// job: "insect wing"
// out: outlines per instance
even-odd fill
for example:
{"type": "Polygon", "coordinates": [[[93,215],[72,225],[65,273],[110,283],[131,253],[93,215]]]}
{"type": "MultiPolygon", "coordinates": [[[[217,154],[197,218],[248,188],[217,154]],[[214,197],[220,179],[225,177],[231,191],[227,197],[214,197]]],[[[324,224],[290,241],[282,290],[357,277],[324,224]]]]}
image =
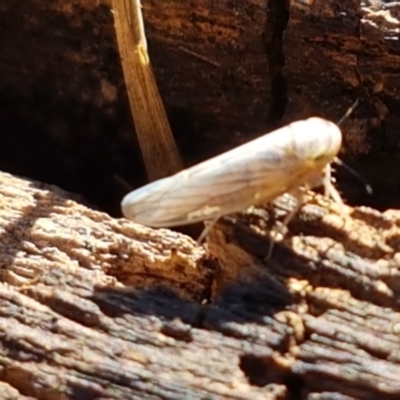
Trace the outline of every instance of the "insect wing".
{"type": "Polygon", "coordinates": [[[167,178],[154,182],[128,194],[124,199],[122,205],[124,215],[130,219],[142,224],[155,227],[167,227],[187,224],[208,219],[212,219],[223,215],[242,210],[253,204],[270,200],[285,192],[292,183],[303,164],[293,152],[288,151],[294,138],[286,127],[257,139],[167,178]]]}
{"type": "Polygon", "coordinates": [[[298,121],[183,171],[170,177],[154,182],[128,194],[122,201],[122,209],[125,216],[135,222],[154,227],[171,227],[216,218],[223,215],[242,210],[253,204],[258,204],[273,200],[278,196],[306,182],[312,174],[319,173],[338,153],[341,143],[341,133],[339,128],[331,122],[320,118],[311,118],[304,121],[298,121]]]}

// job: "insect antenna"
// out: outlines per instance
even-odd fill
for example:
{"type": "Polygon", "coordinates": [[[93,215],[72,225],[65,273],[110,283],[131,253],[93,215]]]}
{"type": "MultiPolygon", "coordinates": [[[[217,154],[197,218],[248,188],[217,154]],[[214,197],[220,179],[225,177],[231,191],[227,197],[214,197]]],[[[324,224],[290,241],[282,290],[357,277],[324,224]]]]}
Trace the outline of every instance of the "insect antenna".
{"type": "Polygon", "coordinates": [[[346,112],[342,117],[337,123],[338,126],[340,127],[343,123],[353,112],[358,105],[360,100],[359,96],[352,105],[346,112]]]}
{"type": "Polygon", "coordinates": [[[348,165],[338,158],[336,156],[333,162],[343,167],[344,168],[351,174],[363,183],[365,187],[366,191],[369,195],[372,195],[373,194],[373,190],[364,177],[348,165]]]}
{"type": "MultiPolygon", "coordinates": [[[[350,173],[364,184],[367,193],[371,195],[373,192],[372,188],[362,176],[349,166],[337,157],[334,158],[333,162],[343,167],[350,173]]],[[[360,100],[359,96],[352,105],[337,123],[338,126],[341,126],[346,119],[350,116],[358,105],[360,100]]]]}

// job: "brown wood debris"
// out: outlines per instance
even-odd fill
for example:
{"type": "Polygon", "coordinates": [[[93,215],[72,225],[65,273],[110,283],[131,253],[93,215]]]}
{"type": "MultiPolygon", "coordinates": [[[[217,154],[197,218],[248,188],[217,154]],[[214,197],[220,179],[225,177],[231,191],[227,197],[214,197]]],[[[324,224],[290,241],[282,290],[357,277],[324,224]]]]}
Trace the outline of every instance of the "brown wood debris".
{"type": "Polygon", "coordinates": [[[114,16],[116,33],[121,61],[124,73],[124,77],[137,137],[146,169],[147,176],[150,181],[168,176],[183,169],[183,164],[169,124],[162,100],[160,96],[148,53],[147,44],[140,0],[117,0],[112,2],[112,8],[114,16]]]}
{"type": "Polygon", "coordinates": [[[398,353],[400,318],[397,306],[399,295],[399,268],[400,212],[390,211],[382,214],[367,208],[346,208],[344,215],[320,196],[311,196],[299,215],[290,225],[283,243],[276,244],[271,259],[265,259],[269,243],[264,236],[269,224],[282,217],[282,204],[271,208],[269,213],[259,208],[241,216],[225,218],[211,231],[206,250],[187,237],[167,230],[151,230],[122,219],[118,220],[73,201],[59,189],[1,173],[0,177],[1,275],[0,294],[1,376],[3,394],[12,389],[32,398],[140,398],[195,398],[200,397],[246,399],[326,398],[330,393],[345,399],[394,399],[399,395],[400,357],[398,353]]]}

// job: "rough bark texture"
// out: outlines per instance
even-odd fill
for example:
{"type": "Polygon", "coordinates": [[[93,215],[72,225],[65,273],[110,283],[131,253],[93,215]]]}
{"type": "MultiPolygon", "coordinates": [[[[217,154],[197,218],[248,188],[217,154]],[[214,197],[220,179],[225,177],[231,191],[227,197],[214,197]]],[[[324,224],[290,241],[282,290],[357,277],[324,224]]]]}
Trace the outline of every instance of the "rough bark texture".
{"type": "MultiPolygon", "coordinates": [[[[131,398],[334,399],[397,399],[400,395],[399,325],[400,215],[397,211],[378,212],[365,207],[347,208],[345,215],[321,197],[314,197],[291,224],[283,245],[276,245],[271,259],[266,259],[269,244],[266,233],[284,213],[286,203],[271,207],[270,214],[258,209],[241,216],[223,219],[210,233],[207,248],[199,247],[188,237],[165,230],[150,230],[80,205],[59,189],[2,173],[0,177],[0,280],[0,397],[51,399],[131,398]]],[[[286,121],[318,114],[337,121],[358,95],[362,104],[344,126],[346,156],[361,156],[359,170],[371,180],[377,196],[370,200],[381,206],[398,203],[398,135],[399,47],[396,3],[374,2],[361,5],[353,1],[293,1],[287,9],[282,1],[144,1],[144,8],[149,46],[156,73],[180,147],[188,163],[210,156],[286,121]]],[[[1,129],[0,168],[57,184],[83,194],[93,202],[115,212],[125,188],[119,186],[120,178],[136,185],[143,183],[144,173],[134,138],[109,3],[86,0],[55,1],[29,0],[4,0],[0,8],[0,123],[1,129]]],[[[357,200],[362,196],[345,185],[347,197],[357,200]]]]}
{"type": "Polygon", "coordinates": [[[286,399],[290,398],[395,399],[400,395],[399,314],[396,310],[400,291],[399,256],[400,212],[390,211],[383,214],[364,207],[356,209],[346,208],[344,215],[320,196],[312,197],[291,226],[284,245],[276,245],[271,259],[265,259],[269,244],[265,237],[271,223],[282,217],[282,206],[272,207],[270,214],[258,209],[241,216],[233,225],[232,218],[223,220],[210,234],[206,251],[187,237],[165,230],[151,230],[122,219],[117,220],[77,203],[55,188],[0,174],[1,276],[0,322],[2,398],[17,398],[11,388],[21,395],[42,399],[79,398],[193,398],[286,399]]]}
{"type": "MultiPolygon", "coordinates": [[[[188,165],[255,137],[278,125],[311,115],[320,115],[337,121],[357,97],[361,96],[361,104],[343,127],[345,139],[344,152],[347,159],[355,158],[355,167],[375,187],[374,196],[366,198],[362,187],[346,174],[340,174],[340,186],[352,204],[368,203],[383,208],[397,206],[400,197],[398,175],[391,172],[399,168],[397,153],[399,149],[399,83],[397,67],[399,63],[398,10],[393,3],[375,1],[362,5],[355,1],[292,1],[288,7],[283,1],[248,0],[244,1],[217,0],[179,1],[145,0],[143,4],[150,55],[178,145],[188,165]]],[[[0,167],[4,170],[46,181],[83,194],[92,202],[119,216],[119,201],[127,188],[119,183],[124,180],[135,186],[145,183],[146,178],[133,129],[116,40],[110,1],[76,0],[46,2],[42,0],[4,0],[0,9],[0,74],[0,123],[2,130],[2,145],[0,149],[0,167]]]]}

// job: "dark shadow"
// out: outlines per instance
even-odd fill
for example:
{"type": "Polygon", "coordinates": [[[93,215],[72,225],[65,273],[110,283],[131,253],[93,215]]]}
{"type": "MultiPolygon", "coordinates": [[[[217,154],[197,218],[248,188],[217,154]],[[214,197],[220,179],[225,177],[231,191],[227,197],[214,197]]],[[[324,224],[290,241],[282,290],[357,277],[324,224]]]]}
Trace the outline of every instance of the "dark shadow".
{"type": "MultiPolygon", "coordinates": [[[[319,251],[310,258],[300,256],[295,254],[287,247],[278,242],[274,244],[272,256],[269,260],[268,255],[271,241],[263,235],[257,233],[249,228],[246,223],[237,223],[230,229],[233,223],[230,219],[226,218],[219,222],[227,225],[230,233],[228,240],[234,243],[263,262],[267,271],[270,271],[272,276],[276,276],[282,279],[296,278],[300,280],[308,280],[313,287],[339,288],[350,291],[355,298],[367,301],[371,301],[382,306],[388,306],[393,307],[393,299],[380,291],[375,285],[379,269],[375,264],[385,253],[378,247],[371,249],[350,238],[341,231],[330,226],[324,226],[319,218],[314,221],[303,221],[298,216],[290,225],[290,235],[296,236],[300,235],[309,236],[318,240],[326,238],[332,239],[344,246],[343,250],[336,249],[329,247],[323,251],[319,251]],[[368,258],[365,254],[373,256],[368,258]]],[[[396,291],[400,289],[400,275],[391,273],[387,277],[383,270],[379,277],[391,290],[396,291]]],[[[390,241],[396,245],[400,238],[394,237],[390,241]]]]}
{"type": "MultiPolygon", "coordinates": [[[[284,286],[277,284],[273,279],[265,278],[251,283],[239,282],[228,285],[213,303],[204,304],[183,299],[170,287],[158,285],[145,289],[137,289],[133,287],[117,288],[96,288],[92,300],[100,307],[105,314],[111,317],[116,317],[122,314],[143,315],[156,315],[164,321],[171,321],[178,318],[183,322],[199,328],[213,329],[228,334],[229,329],[223,324],[233,322],[239,324],[244,324],[249,322],[263,324],[277,312],[283,310],[288,306],[293,303],[293,299],[284,286]]],[[[232,336],[235,332],[231,331],[232,336]]]]}

